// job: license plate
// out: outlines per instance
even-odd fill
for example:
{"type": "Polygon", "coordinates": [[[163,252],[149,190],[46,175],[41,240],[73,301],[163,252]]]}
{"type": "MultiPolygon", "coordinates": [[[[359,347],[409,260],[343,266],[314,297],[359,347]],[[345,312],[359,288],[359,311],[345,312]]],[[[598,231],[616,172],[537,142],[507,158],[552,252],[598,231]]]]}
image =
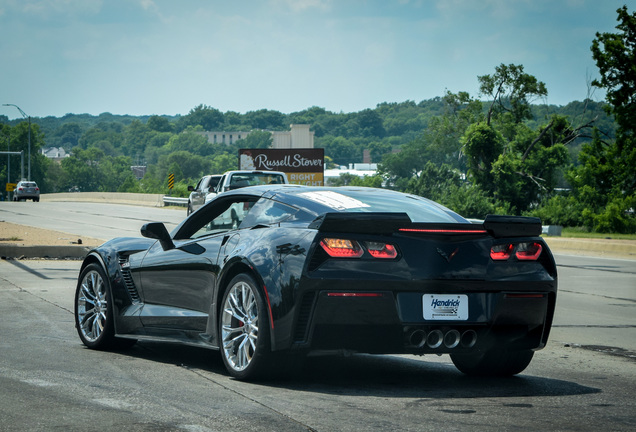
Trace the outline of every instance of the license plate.
{"type": "Polygon", "coordinates": [[[428,294],[423,294],[423,315],[425,320],[468,320],[468,295],[450,295],[428,294]]]}

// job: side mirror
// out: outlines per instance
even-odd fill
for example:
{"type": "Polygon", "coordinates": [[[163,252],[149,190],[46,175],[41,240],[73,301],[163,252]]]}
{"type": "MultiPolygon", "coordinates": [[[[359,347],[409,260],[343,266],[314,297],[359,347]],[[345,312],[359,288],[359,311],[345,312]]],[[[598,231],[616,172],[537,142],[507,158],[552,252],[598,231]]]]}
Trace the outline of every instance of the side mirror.
{"type": "Polygon", "coordinates": [[[193,192],[195,190],[194,186],[189,185],[187,188],[187,189],[189,192],[193,192]]]}
{"type": "Polygon", "coordinates": [[[141,233],[143,237],[159,240],[164,251],[170,250],[176,248],[164,224],[159,222],[152,222],[144,225],[141,229],[141,233]]]}

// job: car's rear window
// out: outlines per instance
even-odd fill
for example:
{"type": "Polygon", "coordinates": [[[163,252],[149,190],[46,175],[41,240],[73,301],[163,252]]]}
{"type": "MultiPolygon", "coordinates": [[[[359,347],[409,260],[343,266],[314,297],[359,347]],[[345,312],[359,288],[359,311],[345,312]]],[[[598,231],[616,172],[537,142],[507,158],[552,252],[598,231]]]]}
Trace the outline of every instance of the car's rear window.
{"type": "Polygon", "coordinates": [[[439,222],[443,223],[466,222],[466,220],[449,209],[434,202],[418,196],[373,189],[350,189],[342,188],[342,190],[316,190],[300,193],[299,195],[337,211],[350,212],[376,212],[407,213],[413,222],[439,222]]]}
{"type": "Polygon", "coordinates": [[[279,174],[259,173],[246,173],[244,174],[233,174],[229,185],[232,189],[241,187],[273,184],[285,184],[283,177],[279,174]]]}

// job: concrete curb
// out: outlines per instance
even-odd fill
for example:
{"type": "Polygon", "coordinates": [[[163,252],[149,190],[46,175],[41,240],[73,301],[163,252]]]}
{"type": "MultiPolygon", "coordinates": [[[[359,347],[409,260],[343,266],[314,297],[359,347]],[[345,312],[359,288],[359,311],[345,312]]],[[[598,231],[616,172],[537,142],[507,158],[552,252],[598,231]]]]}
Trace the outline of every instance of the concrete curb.
{"type": "Polygon", "coordinates": [[[66,202],[70,201],[77,202],[86,202],[109,203],[125,204],[141,206],[158,207],[164,207],[163,199],[164,195],[160,194],[123,193],[112,192],[69,192],[63,193],[40,194],[40,200],[50,202],[66,202]]]}
{"type": "Polygon", "coordinates": [[[32,246],[5,244],[0,244],[0,258],[5,259],[37,258],[60,259],[83,259],[92,248],[87,246],[81,246],[77,245],[73,246],[50,246],[44,245],[32,246]]]}

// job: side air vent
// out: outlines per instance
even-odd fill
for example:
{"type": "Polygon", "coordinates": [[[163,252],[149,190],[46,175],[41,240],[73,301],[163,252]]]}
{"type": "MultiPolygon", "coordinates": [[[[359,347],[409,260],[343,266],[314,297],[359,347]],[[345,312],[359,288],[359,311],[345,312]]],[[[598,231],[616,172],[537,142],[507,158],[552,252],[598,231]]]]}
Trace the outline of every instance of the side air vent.
{"type": "Polygon", "coordinates": [[[311,292],[305,294],[300,304],[300,308],[299,312],[294,333],[294,342],[302,342],[306,341],[308,336],[307,334],[314,302],[315,298],[315,293],[311,292]]]}
{"type": "Polygon", "coordinates": [[[128,256],[119,256],[119,262],[120,268],[124,282],[131,299],[133,303],[140,303],[140,297],[136,287],[133,280],[129,267],[130,267],[128,259],[128,256]]]}

